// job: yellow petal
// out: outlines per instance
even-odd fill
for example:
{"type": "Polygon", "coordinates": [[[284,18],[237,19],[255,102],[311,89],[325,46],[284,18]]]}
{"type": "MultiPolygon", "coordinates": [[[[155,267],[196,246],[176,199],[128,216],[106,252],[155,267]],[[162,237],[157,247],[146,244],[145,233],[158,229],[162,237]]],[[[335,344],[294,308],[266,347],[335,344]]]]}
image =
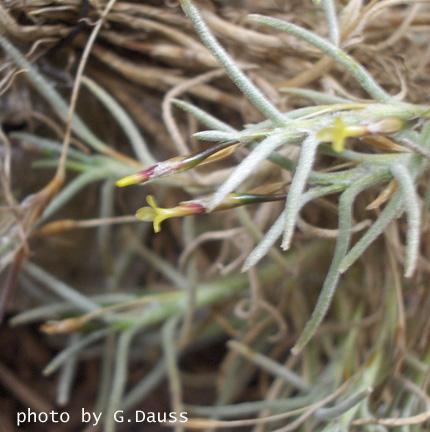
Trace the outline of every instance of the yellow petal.
{"type": "Polygon", "coordinates": [[[332,148],[337,152],[341,152],[344,150],[345,138],[347,138],[348,134],[347,128],[345,124],[341,118],[337,117],[334,121],[334,126],[322,129],[318,132],[317,136],[321,141],[326,142],[332,142],[332,148]]]}
{"type": "Polygon", "coordinates": [[[317,138],[322,142],[331,142],[333,137],[333,128],[323,128],[325,129],[321,129],[317,134],[317,138]]]}
{"type": "Polygon", "coordinates": [[[332,142],[332,147],[334,151],[339,153],[340,152],[344,151],[345,145],[345,138],[344,136],[340,134],[336,134],[332,142]]]}
{"type": "Polygon", "coordinates": [[[342,118],[338,117],[335,120],[335,128],[337,131],[341,131],[343,132],[346,128],[346,126],[342,118]]]}
{"type": "Polygon", "coordinates": [[[136,184],[140,182],[142,178],[142,176],[138,174],[134,174],[127,176],[120,179],[116,182],[116,186],[119,187],[124,187],[136,184]]]}
{"type": "Polygon", "coordinates": [[[147,203],[151,206],[150,207],[156,211],[158,208],[158,206],[156,202],[154,197],[152,195],[148,195],[146,199],[147,203]]]}
{"type": "Polygon", "coordinates": [[[153,208],[149,207],[144,207],[139,209],[138,209],[136,213],[136,217],[140,220],[148,222],[152,222],[156,216],[156,215],[153,208]]]}
{"type": "Polygon", "coordinates": [[[157,215],[154,219],[153,222],[153,228],[155,233],[159,233],[161,230],[161,222],[166,218],[161,215],[157,215]]]}
{"type": "Polygon", "coordinates": [[[143,220],[152,221],[155,234],[161,232],[161,223],[166,219],[172,216],[172,209],[167,209],[159,208],[156,202],[154,197],[152,195],[148,195],[146,200],[150,207],[146,207],[138,210],[137,216],[139,214],[147,219],[141,219],[143,220]]]}

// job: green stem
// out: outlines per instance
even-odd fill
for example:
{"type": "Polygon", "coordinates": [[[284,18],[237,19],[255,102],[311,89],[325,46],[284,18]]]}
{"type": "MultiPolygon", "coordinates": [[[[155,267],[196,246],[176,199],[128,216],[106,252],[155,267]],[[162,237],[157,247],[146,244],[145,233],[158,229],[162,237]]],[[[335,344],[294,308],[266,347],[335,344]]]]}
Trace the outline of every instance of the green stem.
{"type": "Polygon", "coordinates": [[[352,214],[353,204],[358,194],[381,180],[380,176],[374,176],[370,178],[366,177],[354,184],[341,195],[339,206],[339,232],[335,250],[331,264],[315,307],[312,314],[303,331],[292,350],[293,354],[299,354],[314,335],[326,314],[330,305],[340,278],[340,272],[339,267],[342,260],[346,254],[351,240],[352,230],[352,214]]]}
{"type": "Polygon", "coordinates": [[[238,67],[229,55],[219,43],[213,35],[202,18],[198,10],[194,5],[191,0],[181,0],[180,3],[185,13],[192,22],[200,38],[204,44],[223,66],[231,79],[244,94],[265,117],[272,120],[276,125],[286,125],[287,121],[284,116],[261,92],[238,67]]]}
{"type": "Polygon", "coordinates": [[[375,100],[382,102],[389,102],[392,100],[391,96],[384,91],[376,82],[366,69],[349,55],[339,48],[308,30],[288,22],[278,19],[255,14],[248,16],[251,20],[291,34],[309,43],[318,48],[337,62],[342,65],[375,100]]]}

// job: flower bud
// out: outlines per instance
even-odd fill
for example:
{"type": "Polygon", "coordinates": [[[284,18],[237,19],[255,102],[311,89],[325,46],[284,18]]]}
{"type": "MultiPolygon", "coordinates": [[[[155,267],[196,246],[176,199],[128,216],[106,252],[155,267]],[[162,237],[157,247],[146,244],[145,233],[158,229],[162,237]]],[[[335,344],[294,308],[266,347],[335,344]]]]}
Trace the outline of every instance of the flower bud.
{"type": "Polygon", "coordinates": [[[396,133],[403,129],[404,125],[403,121],[397,118],[387,118],[374,123],[369,123],[367,127],[370,134],[391,134],[396,133]]]}
{"type": "Polygon", "coordinates": [[[205,150],[186,156],[178,156],[156,164],[144,170],[120,179],[116,182],[116,186],[121,187],[144,183],[150,180],[175,174],[185,171],[205,163],[210,163],[225,158],[235,151],[238,145],[237,143],[222,143],[205,150]]]}

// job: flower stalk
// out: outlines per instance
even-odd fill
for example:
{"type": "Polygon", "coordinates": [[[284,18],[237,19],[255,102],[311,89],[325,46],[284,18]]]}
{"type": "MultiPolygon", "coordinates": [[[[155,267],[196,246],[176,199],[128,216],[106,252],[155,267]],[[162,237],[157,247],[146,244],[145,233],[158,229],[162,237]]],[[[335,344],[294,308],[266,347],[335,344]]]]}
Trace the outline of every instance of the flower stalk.
{"type": "MultiPolygon", "coordinates": [[[[211,197],[206,197],[194,200],[180,202],[177,206],[170,208],[162,208],[158,206],[153,196],[149,195],[146,200],[149,206],[138,209],[135,216],[140,220],[153,223],[154,232],[158,234],[161,230],[161,223],[165,220],[173,218],[179,218],[194,215],[209,213],[208,203],[211,197]]],[[[279,201],[285,200],[286,194],[274,194],[270,195],[258,194],[229,194],[213,211],[218,211],[230,209],[241,206],[259,203],[279,201]]]]}

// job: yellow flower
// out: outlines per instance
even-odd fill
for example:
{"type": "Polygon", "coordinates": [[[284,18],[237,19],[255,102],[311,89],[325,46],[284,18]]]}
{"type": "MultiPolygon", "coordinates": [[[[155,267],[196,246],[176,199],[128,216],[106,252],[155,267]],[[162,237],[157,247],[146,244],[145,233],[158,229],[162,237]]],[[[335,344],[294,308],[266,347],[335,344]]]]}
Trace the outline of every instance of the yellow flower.
{"type": "MultiPolygon", "coordinates": [[[[142,221],[153,222],[154,232],[157,233],[161,231],[161,223],[166,219],[200,214],[207,213],[207,208],[208,198],[203,197],[195,200],[179,202],[177,206],[170,208],[160,208],[152,195],[148,195],[146,199],[149,206],[138,209],[135,216],[142,221]]],[[[224,210],[233,208],[244,205],[275,201],[285,200],[285,194],[278,194],[268,195],[251,193],[249,194],[230,194],[213,210],[224,210]]],[[[276,188],[280,187],[277,184],[276,188]]]]}
{"type": "Polygon", "coordinates": [[[353,125],[349,126],[345,124],[343,120],[339,117],[337,117],[334,122],[334,126],[322,129],[318,132],[317,137],[323,142],[331,142],[333,147],[334,151],[338,152],[342,152],[345,147],[345,140],[350,137],[356,137],[365,135],[367,131],[366,127],[362,126],[357,126],[353,125]]]}
{"type": "Polygon", "coordinates": [[[177,206],[172,208],[159,208],[153,196],[149,195],[146,200],[150,207],[144,207],[139,209],[136,213],[137,218],[143,221],[152,221],[153,223],[154,232],[157,233],[161,231],[161,223],[165,220],[171,218],[187,216],[204,212],[203,206],[193,203],[181,203],[177,206]]]}

